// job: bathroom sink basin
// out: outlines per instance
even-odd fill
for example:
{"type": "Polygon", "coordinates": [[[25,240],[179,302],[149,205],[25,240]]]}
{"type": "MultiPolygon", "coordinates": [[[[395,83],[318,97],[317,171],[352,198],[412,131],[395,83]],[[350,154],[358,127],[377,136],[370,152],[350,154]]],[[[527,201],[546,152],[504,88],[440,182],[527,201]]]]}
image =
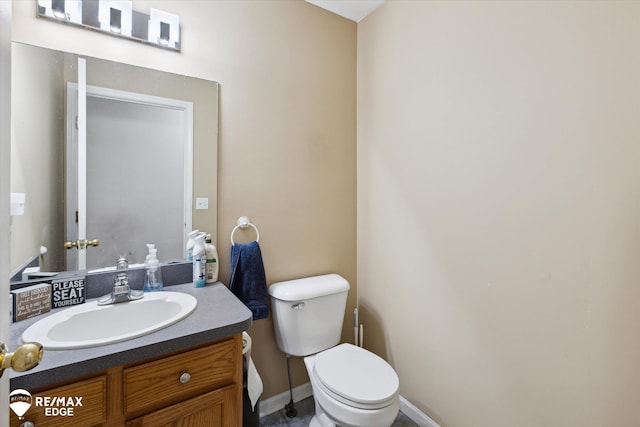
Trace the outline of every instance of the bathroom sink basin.
{"type": "Polygon", "coordinates": [[[195,310],[198,301],[191,295],[177,292],[165,291],[146,293],[142,299],[115,304],[98,306],[96,300],[71,307],[43,318],[26,329],[22,335],[23,342],[39,342],[48,350],[60,350],[93,347],[128,340],[145,335],[169,326],[185,318],[195,310]]]}

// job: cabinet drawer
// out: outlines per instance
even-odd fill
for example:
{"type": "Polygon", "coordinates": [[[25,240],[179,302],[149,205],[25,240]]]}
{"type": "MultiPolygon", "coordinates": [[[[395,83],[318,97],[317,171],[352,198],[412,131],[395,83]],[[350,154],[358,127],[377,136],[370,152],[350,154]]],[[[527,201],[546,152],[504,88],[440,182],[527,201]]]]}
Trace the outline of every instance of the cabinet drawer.
{"type": "MultiPolygon", "coordinates": [[[[47,390],[32,395],[32,405],[25,415],[25,420],[31,420],[37,427],[58,426],[74,426],[85,427],[98,425],[106,421],[106,395],[107,380],[106,375],[47,390]]],[[[12,413],[11,426],[17,426],[22,423],[12,413]]]]}
{"type": "Polygon", "coordinates": [[[241,354],[241,349],[236,349],[237,341],[232,339],[225,341],[126,369],[123,373],[124,395],[124,407],[126,415],[141,413],[175,403],[233,382],[241,359],[236,355],[241,354]]]}
{"type": "Polygon", "coordinates": [[[125,427],[152,427],[169,426],[212,427],[239,426],[238,413],[235,409],[234,401],[238,385],[231,385],[198,396],[171,406],[163,408],[127,422],[125,427]]]}

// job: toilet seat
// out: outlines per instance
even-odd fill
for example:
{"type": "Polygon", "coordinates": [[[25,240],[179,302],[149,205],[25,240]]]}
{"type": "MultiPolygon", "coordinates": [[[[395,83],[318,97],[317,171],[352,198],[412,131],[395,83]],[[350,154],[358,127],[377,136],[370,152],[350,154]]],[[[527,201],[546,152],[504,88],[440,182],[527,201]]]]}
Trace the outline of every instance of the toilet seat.
{"type": "Polygon", "coordinates": [[[376,409],[383,408],[392,403],[397,396],[399,387],[399,379],[392,367],[382,358],[364,349],[351,344],[341,344],[316,355],[313,369],[319,385],[323,391],[335,399],[349,406],[364,409],[376,409]]]}

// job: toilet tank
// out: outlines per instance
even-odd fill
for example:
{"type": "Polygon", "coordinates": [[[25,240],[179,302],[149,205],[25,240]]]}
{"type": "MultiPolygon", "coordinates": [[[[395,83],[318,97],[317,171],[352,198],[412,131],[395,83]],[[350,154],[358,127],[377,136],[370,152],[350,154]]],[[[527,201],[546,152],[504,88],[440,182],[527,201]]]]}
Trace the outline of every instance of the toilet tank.
{"type": "Polygon", "coordinates": [[[272,284],[268,289],[271,297],[273,322],[278,346],[281,351],[292,356],[305,356],[314,354],[337,345],[340,340],[349,284],[346,279],[336,274],[324,275],[286,281],[272,284]]]}

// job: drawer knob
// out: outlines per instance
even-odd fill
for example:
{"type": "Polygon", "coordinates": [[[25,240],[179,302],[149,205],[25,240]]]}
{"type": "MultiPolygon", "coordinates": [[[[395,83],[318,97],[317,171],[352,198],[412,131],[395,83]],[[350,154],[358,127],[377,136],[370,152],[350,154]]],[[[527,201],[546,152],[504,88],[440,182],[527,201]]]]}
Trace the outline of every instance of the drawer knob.
{"type": "Polygon", "coordinates": [[[191,375],[188,373],[186,372],[181,375],[179,380],[181,384],[185,384],[189,382],[191,378],[191,375]]]}

